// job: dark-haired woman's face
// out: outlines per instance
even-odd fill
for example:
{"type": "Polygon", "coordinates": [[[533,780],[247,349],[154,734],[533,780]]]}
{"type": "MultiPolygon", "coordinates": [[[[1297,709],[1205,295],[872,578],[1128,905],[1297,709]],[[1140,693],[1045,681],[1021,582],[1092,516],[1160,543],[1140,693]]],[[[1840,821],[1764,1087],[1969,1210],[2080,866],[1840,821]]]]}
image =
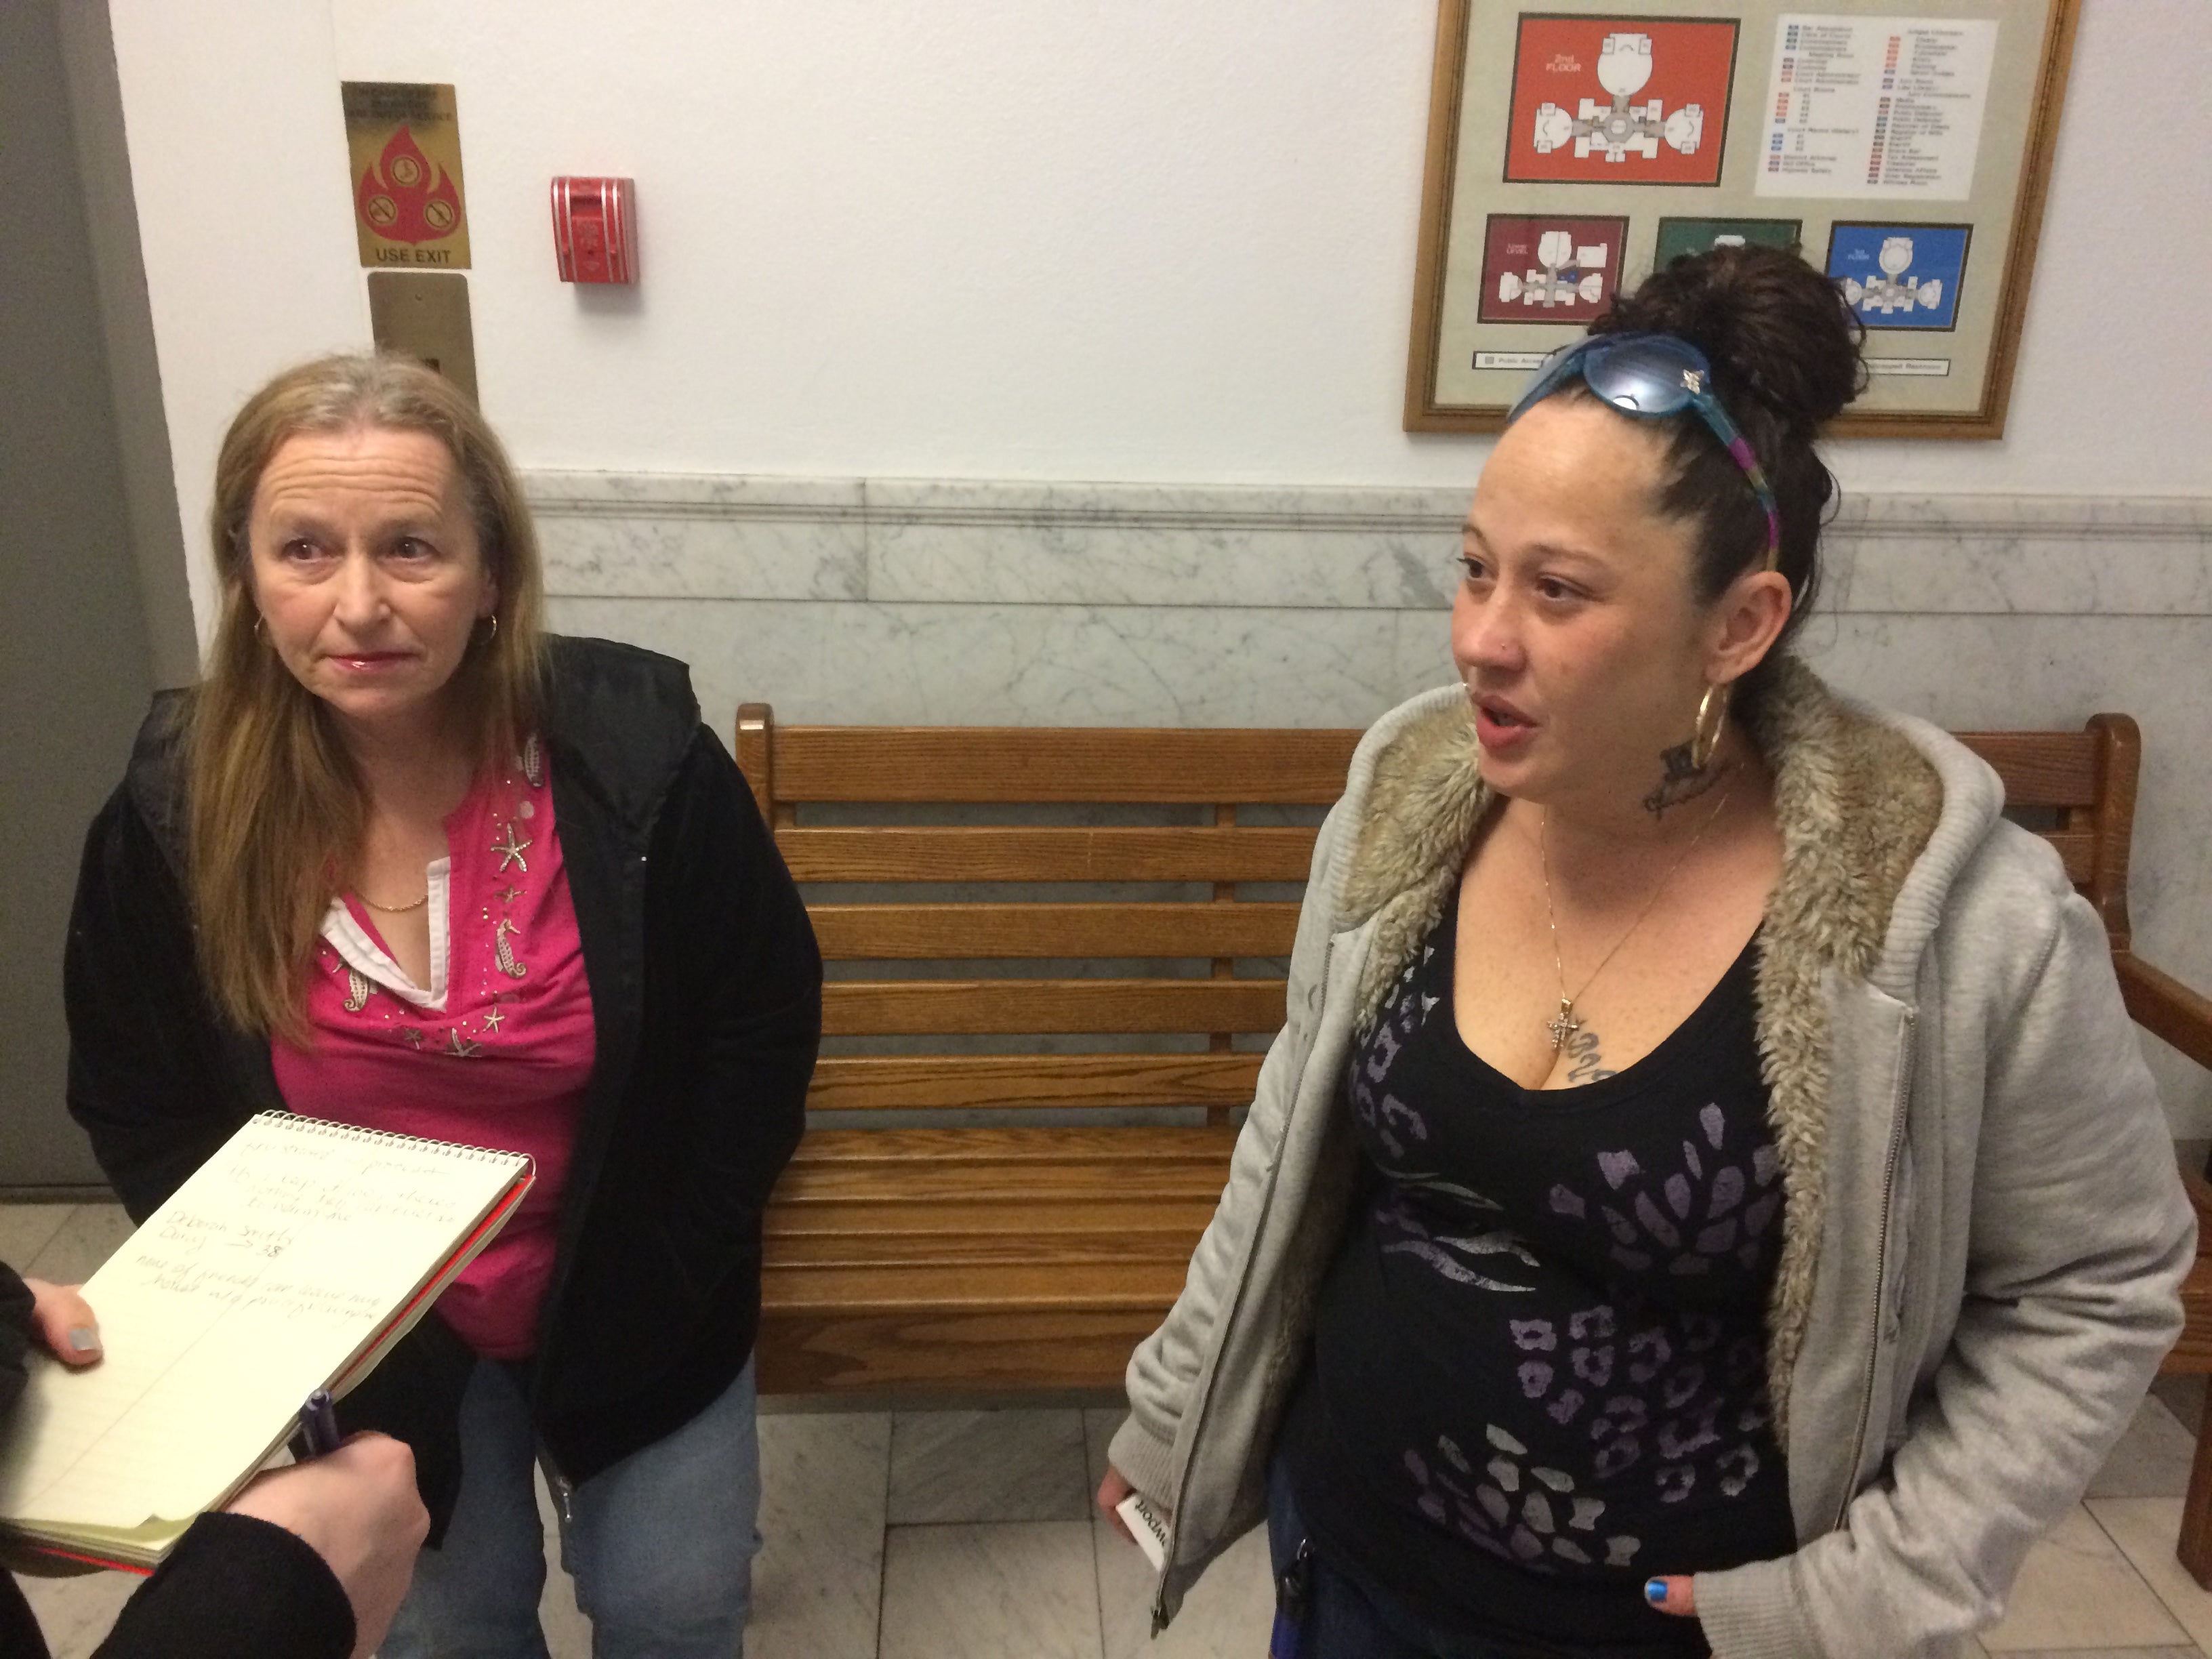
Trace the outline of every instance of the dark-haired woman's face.
{"type": "Polygon", "coordinates": [[[391,737],[404,734],[436,719],[443,692],[465,655],[478,620],[493,613],[497,597],[455,465],[445,446],[428,434],[368,427],[337,432],[299,434],[277,447],[258,479],[248,520],[252,593],[262,616],[265,639],[295,677],[352,727],[391,737]]]}
{"type": "Polygon", "coordinates": [[[1453,606],[1452,653],[1475,707],[1485,781],[1508,795],[1612,813],[1648,792],[1662,772],[1661,753],[1690,736],[1712,645],[1713,615],[1693,599],[1693,526],[1656,512],[1663,455],[1661,430],[1583,398],[1556,397],[1531,410],[1504,434],[1483,471],[1462,536],[1466,571],[1453,606]]]}

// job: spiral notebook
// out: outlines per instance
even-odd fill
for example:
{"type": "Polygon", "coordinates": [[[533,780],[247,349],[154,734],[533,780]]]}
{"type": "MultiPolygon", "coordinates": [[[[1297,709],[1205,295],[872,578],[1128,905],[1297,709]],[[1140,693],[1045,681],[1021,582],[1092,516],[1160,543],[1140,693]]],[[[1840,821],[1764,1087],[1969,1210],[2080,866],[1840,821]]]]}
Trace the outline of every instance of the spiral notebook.
{"type": "Polygon", "coordinates": [[[320,1387],[341,1395],[364,1377],[512,1215],[534,1177],[526,1156],[376,1133],[279,1112],[252,1118],[137,1231],[83,1287],[100,1324],[104,1358],[80,1371],[40,1354],[0,1451],[0,1528],[38,1548],[103,1565],[150,1571],[200,1512],[222,1506],[287,1443],[306,1395],[320,1387]]]}

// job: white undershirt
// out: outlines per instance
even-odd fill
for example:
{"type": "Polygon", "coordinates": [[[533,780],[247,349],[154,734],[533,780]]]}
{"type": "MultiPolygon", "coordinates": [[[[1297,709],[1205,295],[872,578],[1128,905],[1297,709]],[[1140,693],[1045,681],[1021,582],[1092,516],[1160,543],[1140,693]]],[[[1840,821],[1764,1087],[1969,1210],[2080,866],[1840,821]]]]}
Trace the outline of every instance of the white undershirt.
{"type": "Polygon", "coordinates": [[[427,991],[416,985],[405,971],[359,922],[343,898],[333,898],[323,921],[321,934],[346,964],[377,985],[415,1006],[435,1012],[444,1012],[448,991],[450,916],[451,859],[449,854],[426,866],[428,917],[431,963],[431,986],[427,991]]]}

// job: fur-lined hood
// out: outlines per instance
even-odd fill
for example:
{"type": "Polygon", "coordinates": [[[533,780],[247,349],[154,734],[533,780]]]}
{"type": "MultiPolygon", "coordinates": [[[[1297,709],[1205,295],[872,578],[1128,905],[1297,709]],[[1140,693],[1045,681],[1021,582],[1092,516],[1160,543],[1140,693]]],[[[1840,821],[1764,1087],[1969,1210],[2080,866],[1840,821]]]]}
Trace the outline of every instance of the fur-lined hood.
{"type": "MultiPolygon", "coordinates": [[[[1993,771],[1953,739],[1922,723],[1876,714],[1836,696],[1808,667],[1786,659],[1747,718],[1751,735],[1773,774],[1784,872],[1767,906],[1757,963],[1758,1035],[1787,1198],[1784,1237],[1769,1312],[1769,1374],[1778,1436],[1786,1434],[1788,1382],[1809,1311],[1824,1214],[1823,1169],[1830,1091],[1829,975],[1869,981],[1910,1001],[1918,957],[1952,876],[2000,817],[2003,793],[1993,771]]],[[[1357,823],[1335,929],[1375,921],[1374,939],[1358,987],[1356,1026],[1367,1030],[1390,986],[1441,915],[1480,822],[1498,798],[1479,778],[1475,737],[1465,695],[1455,686],[1403,709],[1401,729],[1382,738],[1357,823]]]]}

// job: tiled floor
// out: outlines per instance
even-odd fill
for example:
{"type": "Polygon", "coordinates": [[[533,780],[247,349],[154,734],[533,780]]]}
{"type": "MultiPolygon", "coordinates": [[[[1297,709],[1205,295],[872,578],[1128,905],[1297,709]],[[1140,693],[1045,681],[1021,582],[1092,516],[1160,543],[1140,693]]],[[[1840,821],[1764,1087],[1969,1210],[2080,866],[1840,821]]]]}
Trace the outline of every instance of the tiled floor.
{"type": "MultiPolygon", "coordinates": [[[[1118,1413],[1110,1409],[905,1413],[784,1410],[773,1401],[762,1418],[766,1549],[757,1566],[750,1659],[1196,1659],[1255,1654],[1264,1647],[1271,1604],[1263,1537],[1244,1538],[1192,1593],[1176,1623],[1157,1643],[1148,1638],[1150,1574],[1137,1552],[1091,1513],[1089,1502],[1118,1413]]],[[[2187,1579],[2172,1555],[2203,1386],[2170,1378],[2146,1404],[2082,1504],[2033,1553],[2006,1617],[1969,1654],[2068,1659],[2204,1659],[2212,1655],[2212,1597],[2187,1579]]],[[[119,1243],[126,1230],[111,1207],[0,1206],[0,1257],[43,1278],[80,1279],[119,1243]]],[[[110,1574],[29,1586],[58,1659],[88,1655],[132,1581],[110,1574]]],[[[586,1659],[590,1642],[563,1576],[554,1574],[544,1613],[553,1659],[586,1659]]]]}

